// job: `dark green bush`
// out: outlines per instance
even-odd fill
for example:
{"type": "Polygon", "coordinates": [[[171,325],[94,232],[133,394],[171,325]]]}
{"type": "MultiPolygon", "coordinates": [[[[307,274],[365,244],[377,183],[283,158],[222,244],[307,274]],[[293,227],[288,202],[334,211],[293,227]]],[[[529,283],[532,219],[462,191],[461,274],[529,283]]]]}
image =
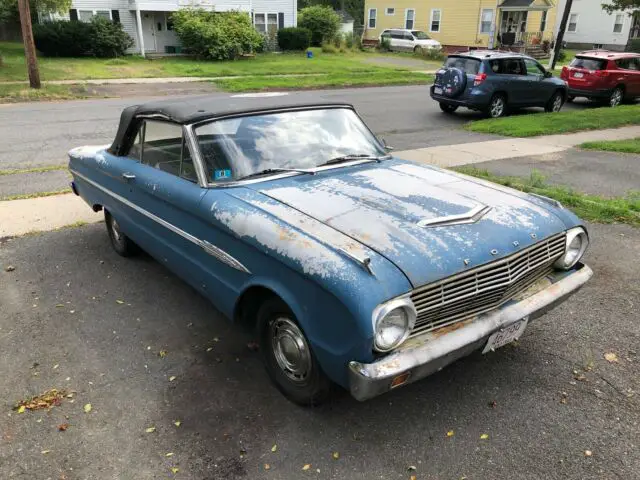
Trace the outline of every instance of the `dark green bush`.
{"type": "Polygon", "coordinates": [[[344,35],[344,39],[345,47],[348,49],[352,49],[354,46],[354,37],[353,32],[349,32],[345,34],[344,35]]]}
{"type": "Polygon", "coordinates": [[[561,49],[562,50],[559,50],[556,60],[557,61],[563,61],[566,59],[567,55],[565,51],[561,49]]]}
{"type": "Polygon", "coordinates": [[[629,51],[634,52],[640,53],[640,38],[638,39],[631,39],[629,44],[628,49],[629,51]]]}
{"type": "Polygon", "coordinates": [[[183,9],[173,13],[174,28],[184,47],[187,51],[203,58],[222,60],[237,58],[241,55],[262,50],[264,42],[263,36],[254,29],[249,15],[242,12],[215,12],[198,9],[183,9]]]}
{"type": "Polygon", "coordinates": [[[121,24],[117,24],[103,18],[94,17],[90,23],[75,21],[56,21],[33,25],[35,46],[44,56],[69,57],[94,56],[105,58],[111,58],[125,55],[126,50],[133,45],[133,40],[122,28],[121,24]]]}
{"type": "Polygon", "coordinates": [[[292,51],[305,50],[309,48],[311,40],[311,33],[307,28],[291,27],[279,29],[277,35],[278,45],[282,50],[287,51],[294,50],[292,51]]]}
{"type": "Polygon", "coordinates": [[[298,26],[307,29],[311,31],[311,44],[314,46],[321,46],[323,42],[332,40],[338,32],[341,24],[341,18],[331,7],[319,5],[315,5],[303,9],[299,12],[298,19],[298,26]]]}

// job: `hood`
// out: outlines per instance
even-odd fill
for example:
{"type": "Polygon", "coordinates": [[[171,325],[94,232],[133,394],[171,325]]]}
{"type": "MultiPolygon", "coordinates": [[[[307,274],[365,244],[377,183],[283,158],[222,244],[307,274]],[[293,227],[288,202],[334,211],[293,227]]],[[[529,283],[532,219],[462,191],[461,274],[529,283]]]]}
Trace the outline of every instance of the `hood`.
{"type": "Polygon", "coordinates": [[[565,229],[564,223],[553,212],[553,207],[528,200],[524,194],[487,183],[466,178],[447,171],[397,160],[391,160],[380,163],[327,171],[313,175],[302,175],[269,182],[252,184],[251,188],[324,223],[378,252],[399,267],[415,287],[506,256],[565,229]],[[465,224],[456,223],[455,219],[474,216],[465,224]],[[454,223],[437,225],[454,215],[454,223]]]}

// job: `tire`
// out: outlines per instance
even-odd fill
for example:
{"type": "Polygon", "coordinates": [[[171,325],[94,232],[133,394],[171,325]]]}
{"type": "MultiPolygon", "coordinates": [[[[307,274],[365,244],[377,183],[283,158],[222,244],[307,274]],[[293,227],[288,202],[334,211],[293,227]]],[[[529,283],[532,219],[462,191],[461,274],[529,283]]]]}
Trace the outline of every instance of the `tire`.
{"type": "Polygon", "coordinates": [[[463,70],[456,68],[446,68],[442,73],[438,73],[436,77],[437,82],[442,85],[443,91],[443,95],[447,97],[454,98],[460,95],[465,91],[467,82],[467,75],[463,70]]]}
{"type": "Polygon", "coordinates": [[[560,91],[556,91],[551,97],[545,106],[545,111],[549,113],[555,113],[559,112],[562,107],[564,103],[564,94],[560,91]]]}
{"type": "Polygon", "coordinates": [[[495,94],[491,99],[489,105],[486,110],[486,114],[491,118],[499,118],[506,115],[507,111],[507,103],[506,99],[503,95],[499,94],[495,94]]]}
{"type": "Polygon", "coordinates": [[[139,253],[139,247],[122,232],[115,218],[105,209],[104,215],[107,231],[113,248],[120,256],[127,257],[133,256],[139,253]]]}
{"type": "Polygon", "coordinates": [[[413,53],[416,54],[420,53],[421,47],[419,46],[415,46],[413,49],[413,53]]]}
{"type": "Polygon", "coordinates": [[[439,102],[440,109],[444,112],[450,114],[455,112],[458,108],[458,106],[445,103],[441,102],[440,104],[439,102]]]}
{"type": "Polygon", "coordinates": [[[624,97],[624,91],[623,87],[619,86],[613,90],[608,99],[608,105],[613,108],[614,107],[618,106],[623,101],[624,97]]]}
{"type": "Polygon", "coordinates": [[[258,311],[257,317],[259,342],[266,370],[269,376],[275,385],[285,397],[294,403],[304,406],[314,406],[323,403],[328,397],[332,386],[331,382],[321,369],[302,330],[288,306],[278,298],[272,297],[265,301],[258,311]]]}

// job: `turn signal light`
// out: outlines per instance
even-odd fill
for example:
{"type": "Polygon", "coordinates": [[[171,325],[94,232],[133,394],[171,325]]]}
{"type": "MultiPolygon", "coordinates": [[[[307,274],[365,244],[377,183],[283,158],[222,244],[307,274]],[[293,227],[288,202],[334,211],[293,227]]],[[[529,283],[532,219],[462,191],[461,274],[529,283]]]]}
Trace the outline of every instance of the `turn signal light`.
{"type": "Polygon", "coordinates": [[[487,78],[487,74],[483,73],[479,74],[477,74],[474,79],[474,86],[478,86],[479,85],[487,78]]]}
{"type": "Polygon", "coordinates": [[[390,389],[391,388],[392,389],[402,385],[407,382],[410,376],[410,372],[405,372],[393,378],[390,389]]]}

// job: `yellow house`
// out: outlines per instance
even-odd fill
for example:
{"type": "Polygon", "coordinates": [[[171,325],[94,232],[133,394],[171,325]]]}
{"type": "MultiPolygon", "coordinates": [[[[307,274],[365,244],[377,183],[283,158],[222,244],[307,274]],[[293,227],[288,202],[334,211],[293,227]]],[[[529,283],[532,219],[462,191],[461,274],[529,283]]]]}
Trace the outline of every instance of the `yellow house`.
{"type": "Polygon", "coordinates": [[[541,44],[544,40],[552,40],[557,8],[554,0],[365,0],[365,25],[364,40],[377,41],[383,29],[398,28],[424,31],[431,37],[437,40],[446,48],[489,48],[501,46],[512,47],[524,47],[541,44]]]}

